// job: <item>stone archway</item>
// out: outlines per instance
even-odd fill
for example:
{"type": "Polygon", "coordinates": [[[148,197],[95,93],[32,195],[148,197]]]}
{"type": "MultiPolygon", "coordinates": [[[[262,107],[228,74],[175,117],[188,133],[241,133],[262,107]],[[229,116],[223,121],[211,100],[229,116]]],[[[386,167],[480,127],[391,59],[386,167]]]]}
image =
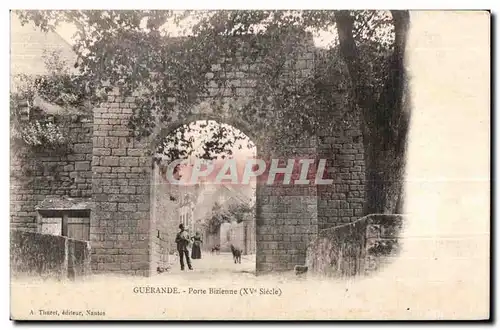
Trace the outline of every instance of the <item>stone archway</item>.
{"type": "MultiPolygon", "coordinates": [[[[92,267],[94,272],[114,272],[147,276],[153,272],[154,230],[151,225],[151,157],[148,153],[151,149],[150,141],[129,140],[131,133],[127,125],[136,105],[136,97],[123,97],[117,88],[107,95],[108,99],[93,110],[93,117],[71,125],[70,132],[75,137],[71,152],[63,156],[46,153],[37,158],[42,168],[26,176],[26,180],[17,180],[11,196],[14,207],[11,214],[11,226],[36,231],[34,206],[48,194],[52,197],[83,197],[91,199],[90,239],[92,248],[92,267]],[[50,176],[44,168],[50,168],[50,176]]],[[[346,123],[343,113],[350,112],[345,102],[311,109],[318,118],[314,136],[298,142],[276,141],[260,141],[272,124],[266,122],[258,130],[252,120],[243,121],[244,114],[227,111],[218,112],[206,105],[194,107],[192,113],[182,118],[177,113],[172,113],[172,125],[161,128],[167,132],[177,125],[199,119],[212,119],[237,127],[251,137],[257,145],[260,158],[295,159],[310,156],[328,161],[325,177],[333,180],[333,184],[320,186],[260,185],[257,189],[257,243],[258,247],[257,272],[289,270],[295,265],[304,263],[308,241],[322,230],[356,220],[363,216],[364,188],[364,157],[362,136],[359,123],[346,123]]],[[[240,102],[254,94],[260,77],[259,66],[265,62],[258,59],[238,59],[230,71],[225,69],[222,57],[205,76],[207,84],[206,95],[201,95],[195,99],[209,100],[220,97],[228,102],[240,102]],[[221,91],[218,83],[223,80],[230,86],[221,91]]],[[[315,68],[321,70],[317,55],[321,50],[314,48],[312,40],[304,40],[306,45],[295,53],[297,60],[281,78],[296,82],[311,76],[315,68]]],[[[15,172],[32,165],[15,162],[12,167],[15,172]]]]}
{"type": "MultiPolygon", "coordinates": [[[[342,111],[337,112],[331,109],[316,109],[319,124],[314,136],[305,136],[301,141],[265,140],[269,127],[243,121],[236,105],[244,103],[255,90],[251,87],[259,80],[255,64],[243,64],[234,72],[225,72],[225,79],[230,76],[235,88],[223,91],[223,105],[215,110],[210,105],[211,95],[218,93],[217,84],[209,80],[209,95],[187,115],[172,114],[172,124],[164,127],[160,125],[154,135],[165,134],[183,124],[197,120],[214,120],[234,126],[249,136],[257,146],[258,158],[279,160],[310,158],[326,160],[327,169],[324,178],[332,179],[332,184],[319,186],[314,185],[258,184],[256,202],[257,273],[292,270],[295,265],[304,264],[308,242],[317,236],[320,230],[355,220],[361,216],[364,196],[364,171],[363,148],[359,124],[347,125],[342,119],[342,111]]],[[[122,97],[118,90],[114,90],[100,107],[94,109],[92,161],[92,195],[95,206],[91,215],[91,227],[90,231],[93,253],[93,270],[97,272],[117,272],[148,276],[156,271],[154,264],[157,235],[151,221],[151,202],[152,160],[150,154],[153,140],[143,141],[129,140],[130,132],[126,126],[135,106],[135,97],[122,97]]],[[[311,74],[314,66],[315,50],[313,46],[308,46],[297,62],[297,68],[303,77],[311,74]]],[[[213,80],[221,69],[220,64],[213,64],[213,80]]]]}
{"type": "MultiPolygon", "coordinates": [[[[229,246],[223,244],[227,235],[223,235],[223,231],[209,232],[206,227],[193,225],[195,220],[202,222],[204,217],[210,214],[215,203],[225,203],[221,200],[212,199],[212,194],[225,196],[234,201],[238,200],[243,203],[248,202],[248,206],[253,205],[254,211],[252,216],[237,225],[226,224],[240,234],[232,237],[245,252],[252,249],[252,254],[259,254],[259,250],[256,246],[256,229],[255,208],[256,190],[254,185],[240,185],[239,180],[236,186],[230,184],[221,186],[213,180],[220,167],[216,166],[210,179],[197,182],[199,185],[183,184],[179,185],[173,184],[167,179],[168,162],[164,162],[160,165],[153,161],[151,191],[151,230],[154,234],[151,238],[151,264],[152,270],[157,268],[164,269],[167,264],[173,261],[168,259],[175,250],[175,235],[178,231],[178,226],[180,222],[184,223],[190,232],[198,231],[203,235],[205,251],[218,244],[223,252],[228,252],[229,246]],[[185,194],[193,197],[192,203],[186,210],[182,198],[185,194]],[[188,225],[180,215],[190,214],[191,218],[188,225]]],[[[158,130],[159,137],[166,137],[174,133],[181,125],[202,124],[207,125],[210,121],[213,126],[223,125],[226,129],[230,127],[236,130],[236,134],[245,136],[254,146],[250,152],[243,157],[257,157],[259,145],[252,130],[248,130],[251,126],[239,120],[231,120],[231,116],[224,116],[225,120],[230,121],[233,125],[222,122],[222,117],[208,113],[199,113],[184,120],[158,130]],[[239,130],[243,126],[246,130],[239,130]]],[[[244,164],[244,160],[236,157],[234,162],[240,165],[244,164]]],[[[152,144],[150,148],[155,148],[156,144],[152,144]]],[[[219,159],[220,166],[223,159],[219,159]]],[[[241,172],[238,179],[241,180],[241,172]]]]}
{"type": "MultiPolygon", "coordinates": [[[[91,231],[94,256],[94,270],[98,272],[118,271],[131,274],[146,275],[152,274],[156,271],[155,261],[158,256],[159,247],[156,229],[152,227],[151,214],[151,202],[152,160],[147,151],[151,146],[149,141],[140,142],[126,140],[129,133],[124,122],[133,110],[129,108],[132,100],[111,95],[107,107],[97,108],[94,112],[93,183],[93,192],[95,207],[91,220],[91,231]]],[[[258,273],[289,270],[295,265],[304,263],[308,239],[317,235],[317,196],[315,187],[299,187],[258,183],[256,194],[256,248],[257,252],[256,269],[258,273]]],[[[188,119],[215,119],[221,122],[237,124],[237,119],[231,120],[230,116],[222,114],[218,116],[200,112],[188,119]]],[[[244,132],[256,143],[259,157],[266,157],[266,147],[259,143],[256,132],[244,132]]],[[[273,156],[281,158],[290,156],[289,150],[294,149],[293,155],[297,156],[296,146],[284,148],[281,156],[274,152],[273,156]]],[[[300,149],[309,155],[315,152],[314,142],[309,141],[300,149]]],[[[167,132],[164,127],[160,132],[167,132]]]]}

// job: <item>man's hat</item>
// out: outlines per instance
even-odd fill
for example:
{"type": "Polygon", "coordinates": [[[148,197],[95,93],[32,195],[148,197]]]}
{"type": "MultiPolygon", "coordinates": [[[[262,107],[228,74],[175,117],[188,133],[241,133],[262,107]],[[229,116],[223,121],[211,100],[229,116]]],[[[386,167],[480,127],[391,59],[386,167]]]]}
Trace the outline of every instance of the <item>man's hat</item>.
{"type": "Polygon", "coordinates": [[[181,223],[179,226],[179,229],[184,230],[184,224],[181,223]]]}

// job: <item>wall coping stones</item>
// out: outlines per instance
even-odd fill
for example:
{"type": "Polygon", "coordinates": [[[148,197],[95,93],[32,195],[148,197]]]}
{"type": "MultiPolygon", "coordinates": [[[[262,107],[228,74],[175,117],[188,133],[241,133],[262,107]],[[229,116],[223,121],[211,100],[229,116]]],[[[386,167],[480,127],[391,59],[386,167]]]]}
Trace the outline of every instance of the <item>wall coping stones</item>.
{"type": "Polygon", "coordinates": [[[351,222],[319,231],[317,238],[311,241],[308,247],[305,266],[313,273],[334,277],[345,277],[369,274],[375,270],[379,269],[381,264],[385,263],[388,257],[394,257],[399,251],[400,245],[399,240],[404,224],[405,216],[400,214],[370,214],[351,222]]]}
{"type": "Polygon", "coordinates": [[[10,229],[10,262],[11,276],[16,277],[30,277],[34,276],[43,279],[54,278],[60,280],[72,280],[79,279],[91,275],[91,249],[90,242],[73,239],[64,236],[45,234],[21,230],[10,229]]]}
{"type": "Polygon", "coordinates": [[[55,197],[47,198],[35,206],[35,210],[87,210],[92,208],[93,203],[91,198],[72,198],[64,196],[62,197],[55,197]]]}

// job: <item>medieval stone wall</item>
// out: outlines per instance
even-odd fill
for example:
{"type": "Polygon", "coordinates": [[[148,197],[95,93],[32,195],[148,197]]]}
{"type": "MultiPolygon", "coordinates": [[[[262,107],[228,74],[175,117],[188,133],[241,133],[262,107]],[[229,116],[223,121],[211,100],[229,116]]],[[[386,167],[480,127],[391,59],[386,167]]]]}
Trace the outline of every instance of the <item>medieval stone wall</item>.
{"type": "MultiPolygon", "coordinates": [[[[72,152],[64,155],[40,153],[24,161],[17,160],[12,163],[12,176],[20,174],[21,168],[34,168],[34,173],[16,178],[11,186],[12,213],[11,220],[13,228],[36,230],[34,209],[38,201],[52,195],[61,196],[92,197],[94,204],[91,214],[90,238],[93,252],[92,268],[94,272],[117,272],[136,275],[150,275],[164,262],[173,240],[173,222],[177,225],[178,217],[167,212],[168,208],[175,208],[175,203],[157,206],[158,200],[169,198],[154,184],[150,141],[138,141],[130,139],[131,133],[127,125],[135,105],[135,97],[124,97],[115,89],[104,103],[94,109],[93,121],[75,124],[76,141],[72,152]]],[[[206,77],[209,90],[203,101],[193,107],[191,113],[185,116],[173,116],[173,122],[163,126],[155,134],[166,135],[179,126],[196,120],[211,119],[234,126],[250,137],[256,145],[258,158],[300,159],[311,158],[327,160],[327,177],[334,180],[333,185],[285,185],[279,182],[268,185],[258,181],[256,192],[256,259],[258,272],[285,271],[305,262],[308,243],[317,236],[320,230],[355,220],[361,216],[364,193],[364,165],[361,133],[358,121],[344,122],[345,105],[331,106],[316,109],[320,124],[315,135],[304,135],[300,140],[269,139],[270,126],[249,119],[241,113],[242,106],[254,92],[259,76],[259,61],[243,62],[225,71],[222,58],[220,63],[214,63],[206,77]],[[208,102],[221,93],[222,107],[214,110],[208,102]],[[221,88],[221,81],[229,84],[231,88],[221,88]]],[[[292,70],[297,82],[314,73],[317,50],[310,42],[299,55],[295,65],[283,78],[290,79],[292,70]]]]}
{"type": "Polygon", "coordinates": [[[179,199],[178,186],[169,184],[165,179],[160,168],[157,165],[153,171],[152,195],[151,218],[151,248],[150,252],[151,270],[155,272],[158,267],[165,268],[170,261],[169,258],[176,250],[175,237],[178,230],[179,220],[179,199]]]}
{"type": "Polygon", "coordinates": [[[116,90],[108,96],[108,100],[99,107],[94,109],[94,127],[92,168],[93,172],[92,181],[93,197],[95,204],[95,209],[92,215],[90,232],[92,236],[92,243],[97,259],[93,264],[94,272],[105,272],[114,271],[128,274],[149,275],[150,267],[150,201],[151,167],[152,159],[146,155],[148,145],[128,138],[130,134],[127,123],[135,105],[133,98],[122,98],[116,90]]]}
{"type": "MultiPolygon", "coordinates": [[[[282,180],[276,180],[272,185],[258,181],[257,186],[256,207],[256,230],[257,272],[283,271],[293,269],[294,265],[304,263],[307,245],[310,239],[316,236],[318,231],[317,220],[317,188],[312,182],[308,185],[284,184],[282,180]]],[[[286,167],[286,159],[294,159],[309,158],[316,153],[316,144],[314,138],[304,138],[303,140],[291,145],[282,140],[278,150],[270,154],[266,154],[265,158],[274,158],[283,159],[283,164],[279,167],[286,167]]],[[[265,153],[257,150],[258,155],[265,153]]]]}
{"type": "Polygon", "coordinates": [[[405,219],[400,215],[384,214],[371,214],[352,222],[333,227],[320,231],[318,237],[310,242],[308,247],[306,264],[312,273],[334,277],[365,276],[391,263],[399,253],[401,248],[402,231],[405,219]]]}
{"type": "Polygon", "coordinates": [[[75,279],[90,275],[90,246],[88,242],[71,239],[66,237],[30,232],[22,230],[11,230],[10,235],[10,259],[11,275],[14,277],[31,276],[35,275],[44,278],[55,278],[60,280],[75,279]]]}
{"type": "Polygon", "coordinates": [[[32,231],[37,231],[37,217],[36,206],[46,198],[66,196],[76,198],[88,198],[92,196],[92,142],[93,128],[92,117],[72,121],[67,128],[70,143],[68,151],[64,150],[39,150],[23,145],[16,145],[11,147],[10,188],[11,228],[32,231]]]}
{"type": "Polygon", "coordinates": [[[317,114],[320,119],[317,131],[317,158],[322,159],[327,159],[327,172],[324,178],[333,179],[333,185],[318,185],[318,224],[319,230],[325,229],[354,221],[364,215],[363,210],[365,174],[363,139],[359,114],[350,99],[348,87],[350,83],[347,78],[347,69],[341,60],[332,61],[332,57],[340,59],[340,54],[334,50],[327,52],[318,52],[315,69],[322,75],[321,84],[316,92],[321,96],[324,104],[317,109],[317,114]]]}
{"type": "MultiPolygon", "coordinates": [[[[180,124],[185,124],[195,120],[212,119],[234,126],[250,137],[257,147],[257,158],[266,159],[278,158],[282,160],[308,158],[317,154],[317,140],[315,136],[306,136],[298,140],[272,139],[269,134],[272,129],[269,122],[261,123],[257,117],[254,121],[249,121],[247,116],[240,112],[250,96],[254,95],[259,76],[259,71],[264,63],[258,59],[251,61],[241,61],[228,67],[224,65],[225,61],[221,58],[220,63],[213,63],[211,72],[207,73],[208,95],[203,96],[206,101],[194,106],[191,115],[184,116],[185,119],[165,129],[158,134],[166,135],[180,124]],[[216,97],[223,102],[220,109],[210,108],[210,100],[216,97]]],[[[257,272],[284,271],[293,268],[295,264],[303,263],[306,255],[305,251],[309,240],[317,235],[317,189],[314,185],[302,186],[284,185],[278,181],[270,185],[261,182],[257,183],[256,213],[256,234],[257,272]]],[[[283,74],[283,79],[292,79],[297,85],[313,73],[315,56],[315,50],[311,41],[307,41],[305,47],[298,53],[296,61],[283,74]]]]}
{"type": "MultiPolygon", "coordinates": [[[[333,185],[317,185],[318,198],[317,202],[318,210],[318,222],[319,230],[325,229],[345,223],[354,221],[363,215],[364,189],[365,176],[364,167],[364,153],[362,141],[361,129],[357,128],[355,129],[339,130],[341,132],[333,133],[329,133],[328,130],[323,130],[319,137],[318,148],[318,159],[327,159],[327,172],[324,178],[333,180],[333,185]]],[[[338,122],[333,119],[333,123],[338,122]]]]}

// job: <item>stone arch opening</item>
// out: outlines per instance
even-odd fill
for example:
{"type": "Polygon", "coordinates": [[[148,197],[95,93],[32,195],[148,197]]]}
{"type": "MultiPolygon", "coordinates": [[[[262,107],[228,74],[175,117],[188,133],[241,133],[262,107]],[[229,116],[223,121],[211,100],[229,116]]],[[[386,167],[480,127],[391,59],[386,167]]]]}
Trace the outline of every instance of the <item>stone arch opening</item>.
{"type": "Polygon", "coordinates": [[[265,184],[256,182],[256,274],[294,270],[294,265],[303,265],[306,261],[307,247],[310,241],[318,235],[319,230],[355,220],[362,215],[363,165],[362,145],[353,141],[360,133],[356,130],[345,130],[341,127],[336,128],[340,133],[318,133],[311,137],[306,136],[300,141],[289,141],[285,139],[267,139],[269,127],[243,122],[236,111],[231,111],[227,103],[238,103],[229,98],[221,111],[210,109],[210,101],[193,108],[190,115],[172,119],[172,124],[159,128],[151,139],[138,141],[130,138],[130,131],[126,123],[133,110],[131,106],[133,99],[125,99],[117,94],[109,96],[108,103],[94,109],[91,174],[93,208],[91,213],[90,236],[93,251],[92,268],[94,272],[117,272],[135,275],[148,276],[156,274],[162,248],[160,242],[161,236],[152,222],[153,211],[151,206],[153,168],[151,152],[156,137],[163,135],[180,126],[195,120],[214,120],[237,127],[256,144],[258,159],[300,160],[305,158],[326,159],[327,167],[323,177],[333,180],[332,184],[325,185],[265,184]]]}
{"type": "Polygon", "coordinates": [[[194,267],[212,271],[224,270],[256,272],[256,256],[258,252],[256,233],[257,178],[252,177],[246,182],[241,182],[247,161],[257,158],[258,143],[248,135],[255,136],[248,126],[240,121],[211,115],[203,116],[195,115],[161,129],[155,139],[152,163],[151,188],[151,230],[157,234],[152,236],[151,267],[160,271],[169,268],[176,272],[179,268],[178,254],[176,250],[175,238],[180,223],[184,224],[191,237],[199,233],[203,240],[201,248],[202,259],[192,261],[194,267]],[[242,251],[242,265],[233,266],[230,244],[242,251]],[[205,162],[210,162],[211,170],[205,164],[202,173],[196,174],[196,166],[205,162]],[[218,140],[219,146],[207,153],[206,145],[218,140]],[[183,158],[183,164],[175,169],[171,166],[178,156],[183,158]]]}
{"type": "MultiPolygon", "coordinates": [[[[189,113],[174,104],[168,125],[156,123],[153,137],[139,141],[131,138],[133,134],[127,124],[136,107],[136,96],[123,97],[118,87],[110,92],[106,101],[93,111],[91,164],[77,161],[74,168],[89,169],[92,183],[92,195],[93,206],[90,231],[93,253],[93,270],[97,272],[117,272],[136,275],[154,275],[158,271],[156,262],[161,254],[160,236],[154,226],[151,200],[154,175],[151,152],[156,139],[187,123],[199,120],[212,120],[230,125],[244,132],[256,145],[259,159],[278,159],[282,161],[308,159],[323,159],[327,162],[324,177],[334,181],[329,185],[256,184],[256,274],[293,270],[295,265],[303,265],[306,261],[306,250],[311,239],[317,237],[319,231],[355,220],[362,215],[362,204],[364,196],[364,163],[361,131],[358,124],[351,126],[344,123],[342,111],[333,111],[330,107],[313,109],[319,120],[314,134],[301,134],[297,140],[272,134],[275,126],[285,124],[278,120],[264,121],[257,115],[250,116],[244,111],[257,90],[260,69],[258,63],[244,63],[230,71],[223,71],[220,63],[214,63],[209,77],[207,94],[200,95],[200,103],[189,109],[189,113]],[[217,83],[230,78],[235,88],[223,89],[217,83]]],[[[289,70],[301,74],[293,76],[303,78],[310,75],[315,65],[315,50],[308,46],[303,54],[298,54],[298,66],[289,70]]]]}

